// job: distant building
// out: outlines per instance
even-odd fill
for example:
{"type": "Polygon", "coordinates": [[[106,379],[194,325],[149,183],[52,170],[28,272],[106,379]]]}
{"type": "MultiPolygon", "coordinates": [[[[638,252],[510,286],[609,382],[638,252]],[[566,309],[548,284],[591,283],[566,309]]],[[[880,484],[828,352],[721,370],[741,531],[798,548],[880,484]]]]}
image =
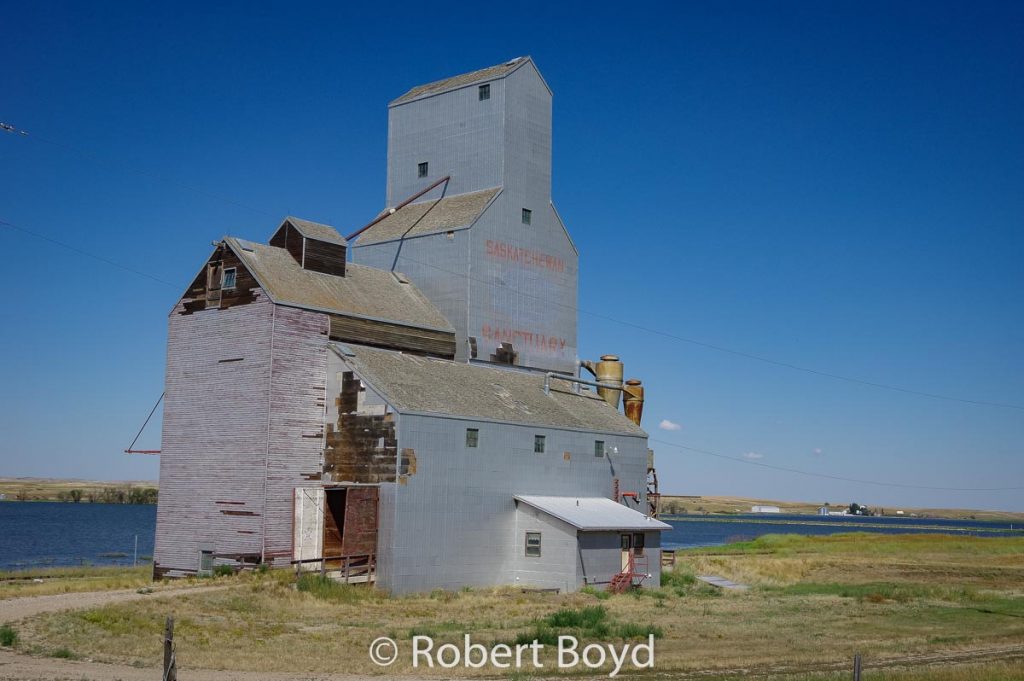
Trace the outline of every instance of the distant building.
{"type": "Polygon", "coordinates": [[[755,505],[751,507],[751,513],[780,513],[781,511],[780,507],[776,506],[762,505],[755,505]]]}
{"type": "Polygon", "coordinates": [[[830,514],[830,510],[828,506],[823,506],[818,509],[818,515],[821,516],[827,516],[830,514]]]}

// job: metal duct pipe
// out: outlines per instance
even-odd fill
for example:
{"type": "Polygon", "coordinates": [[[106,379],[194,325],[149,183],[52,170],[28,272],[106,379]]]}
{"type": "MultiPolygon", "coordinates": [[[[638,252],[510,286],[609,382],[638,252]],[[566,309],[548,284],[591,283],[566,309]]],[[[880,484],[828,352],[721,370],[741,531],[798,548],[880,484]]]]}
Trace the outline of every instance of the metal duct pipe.
{"type": "Polygon", "coordinates": [[[636,379],[630,379],[625,382],[625,386],[622,391],[625,415],[638,426],[641,424],[644,401],[644,389],[640,380],[636,379]]]}
{"type": "Polygon", "coordinates": [[[589,361],[581,361],[580,365],[592,373],[597,380],[597,384],[603,384],[598,387],[598,394],[610,405],[617,410],[618,409],[623,376],[623,364],[616,355],[603,355],[597,363],[589,361]]]}

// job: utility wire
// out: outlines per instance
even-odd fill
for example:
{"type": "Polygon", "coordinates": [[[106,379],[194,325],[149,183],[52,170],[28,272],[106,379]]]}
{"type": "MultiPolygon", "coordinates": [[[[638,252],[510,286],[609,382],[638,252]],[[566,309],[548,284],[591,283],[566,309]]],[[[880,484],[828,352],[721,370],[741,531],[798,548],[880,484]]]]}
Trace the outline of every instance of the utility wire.
{"type": "Polygon", "coordinates": [[[813,477],[863,484],[889,487],[936,491],[977,492],[1011,491],[1024,490],[1024,487],[1002,487],[980,488],[951,487],[919,485],[869,480],[806,471],[798,469],[775,465],[727,455],[707,450],[649,437],[648,441],[672,447],[734,462],[813,477]]]}
{"type": "Polygon", "coordinates": [[[125,271],[177,289],[181,289],[179,285],[154,276],[148,273],[132,268],[100,255],[86,251],[77,247],[0,218],[0,225],[48,242],[73,252],[125,271]]]}
{"type": "Polygon", "coordinates": [[[248,205],[226,196],[215,193],[148,170],[112,164],[94,153],[62,142],[45,138],[18,128],[8,123],[0,123],[0,131],[5,132],[63,149],[71,152],[108,170],[148,177],[206,197],[222,201],[240,208],[267,216],[276,217],[275,215],[265,210],[248,205]]]}
{"type": "MultiPolygon", "coordinates": [[[[407,261],[493,287],[503,287],[511,292],[595,318],[621,325],[635,330],[722,353],[808,374],[868,387],[938,400],[966,404],[1024,411],[1024,405],[959,397],[915,389],[816,369],[706,342],[669,332],[651,328],[640,324],[566,304],[513,288],[501,282],[486,281],[467,274],[446,269],[434,263],[423,262],[404,256],[407,261]]],[[[149,171],[132,169],[120,169],[154,178],[210,198],[214,198],[254,212],[273,217],[271,213],[149,171]]],[[[93,154],[63,143],[36,136],[7,123],[0,123],[0,130],[66,149],[109,168],[114,167],[107,164],[93,154]]],[[[0,223],[117,267],[171,286],[175,285],[56,240],[0,220],[0,223]]]]}
{"type": "Polygon", "coordinates": [[[566,304],[513,288],[501,282],[492,282],[477,278],[467,274],[446,269],[433,263],[424,262],[405,256],[407,261],[483,284],[495,287],[503,287],[511,292],[538,300],[546,304],[556,306],[651,334],[694,345],[708,349],[814,375],[876,388],[940,400],[983,406],[1020,410],[1024,410],[1024,405],[964,398],[916,390],[885,383],[871,381],[823,371],[728,348],[648,327],[600,313],[566,304]]]}

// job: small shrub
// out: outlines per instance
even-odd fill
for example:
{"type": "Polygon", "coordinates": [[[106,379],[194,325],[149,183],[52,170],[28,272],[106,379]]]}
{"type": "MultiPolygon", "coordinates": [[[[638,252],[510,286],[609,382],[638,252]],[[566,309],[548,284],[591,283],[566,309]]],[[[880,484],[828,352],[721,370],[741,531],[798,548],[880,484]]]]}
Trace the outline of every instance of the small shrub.
{"type": "Polygon", "coordinates": [[[380,593],[365,585],[353,585],[336,581],[326,576],[315,573],[304,573],[297,580],[296,587],[298,591],[305,592],[318,599],[346,603],[358,602],[373,599],[380,597],[380,593]]]}
{"type": "Polygon", "coordinates": [[[257,567],[257,572],[262,575],[268,573],[270,568],[269,563],[261,562],[257,567]]]}
{"type": "Polygon", "coordinates": [[[0,626],[0,646],[7,647],[12,647],[18,642],[18,634],[10,625],[6,624],[0,626]]]}
{"type": "Polygon", "coordinates": [[[229,565],[216,565],[213,570],[213,575],[218,577],[221,576],[229,576],[234,574],[235,570],[233,566],[229,565]]]}
{"type": "Polygon", "coordinates": [[[50,656],[51,657],[62,659],[68,659],[70,660],[78,658],[72,651],[65,647],[62,647],[51,651],[50,656]]]}
{"type": "Polygon", "coordinates": [[[663,637],[663,630],[659,627],[650,624],[644,625],[630,622],[620,624],[615,627],[614,634],[618,637],[624,639],[638,639],[636,638],[646,639],[652,635],[657,639],[663,637]]]}
{"type": "Polygon", "coordinates": [[[532,630],[518,634],[512,643],[513,646],[524,645],[530,645],[535,641],[544,646],[557,646],[559,633],[544,624],[536,624],[532,630]]]}
{"type": "Polygon", "coordinates": [[[607,615],[607,610],[602,606],[589,606],[578,610],[565,608],[549,615],[544,619],[550,627],[569,628],[591,629],[605,622],[607,615]]]}

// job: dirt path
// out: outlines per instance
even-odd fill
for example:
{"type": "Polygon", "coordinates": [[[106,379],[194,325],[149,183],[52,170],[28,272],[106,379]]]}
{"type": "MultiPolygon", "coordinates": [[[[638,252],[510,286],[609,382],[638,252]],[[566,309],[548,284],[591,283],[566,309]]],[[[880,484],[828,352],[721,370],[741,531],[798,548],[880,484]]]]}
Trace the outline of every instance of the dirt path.
{"type": "Polygon", "coordinates": [[[0,600],[0,624],[11,622],[40,614],[64,610],[93,608],[109,604],[161,597],[186,595],[203,591],[231,588],[227,585],[204,585],[191,587],[154,587],[150,593],[141,593],[136,589],[130,589],[19,597],[0,600]]]}

